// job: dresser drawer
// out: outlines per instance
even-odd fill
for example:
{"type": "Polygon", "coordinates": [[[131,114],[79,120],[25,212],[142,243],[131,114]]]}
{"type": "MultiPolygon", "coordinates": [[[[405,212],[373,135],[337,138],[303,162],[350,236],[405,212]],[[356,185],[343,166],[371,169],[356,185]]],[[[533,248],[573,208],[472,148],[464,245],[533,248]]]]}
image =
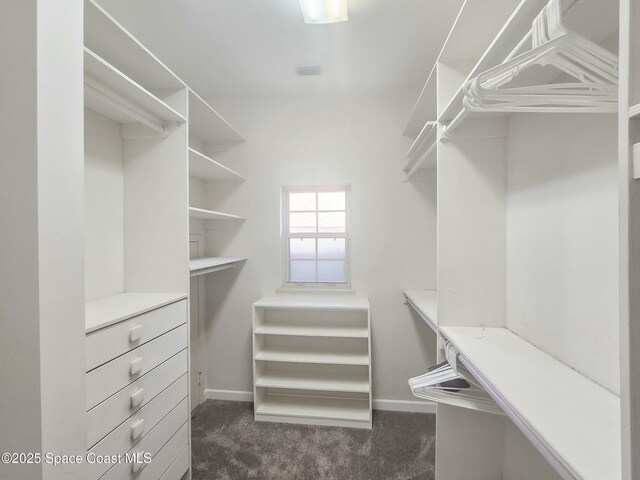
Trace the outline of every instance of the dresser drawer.
{"type": "Polygon", "coordinates": [[[89,410],[116,392],[134,381],[187,346],[187,328],[185,324],[133,350],[86,374],[87,390],[87,410],[89,410]]]}
{"type": "Polygon", "coordinates": [[[186,300],[182,300],[151,311],[119,323],[88,334],[86,338],[86,370],[89,371],[131,350],[144,344],[186,322],[187,316],[186,300]]]}
{"type": "MultiPolygon", "coordinates": [[[[178,405],[165,417],[134,447],[128,452],[135,453],[139,453],[141,459],[144,453],[150,454],[152,458],[151,463],[147,464],[141,463],[136,464],[132,463],[119,463],[114,465],[100,480],[127,480],[137,475],[137,478],[143,478],[142,473],[149,467],[154,464],[155,457],[160,451],[172,438],[177,433],[184,435],[184,443],[179,447],[184,447],[188,441],[188,428],[189,410],[188,399],[185,399],[178,405]],[[185,433],[181,433],[183,427],[185,433]]],[[[155,478],[159,478],[165,470],[157,473],[155,478]]],[[[178,448],[173,458],[175,458],[182,448],[178,448]]],[[[149,471],[154,474],[154,468],[149,471]]]]}
{"type": "MultiPolygon", "coordinates": [[[[185,374],[159,394],[146,405],[120,425],[91,449],[90,453],[98,455],[117,455],[128,451],[144,438],[146,434],[150,431],[177,405],[187,396],[187,375],[185,374]]],[[[92,480],[97,479],[109,469],[110,465],[97,463],[88,464],[88,478],[92,480]]]]}
{"type": "Polygon", "coordinates": [[[180,480],[189,467],[188,431],[186,423],[153,458],[151,463],[144,468],[136,480],[180,480]]]}
{"type": "Polygon", "coordinates": [[[125,420],[148,403],[161,392],[187,372],[187,349],[183,350],[103,402],[99,404],[87,413],[87,446],[89,449],[125,420]],[[139,399],[142,390],[142,397],[139,404],[132,404],[132,399],[139,399]]]}
{"type": "Polygon", "coordinates": [[[165,472],[159,480],[180,480],[189,467],[189,448],[187,444],[183,449],[179,455],[171,465],[165,472]]]}

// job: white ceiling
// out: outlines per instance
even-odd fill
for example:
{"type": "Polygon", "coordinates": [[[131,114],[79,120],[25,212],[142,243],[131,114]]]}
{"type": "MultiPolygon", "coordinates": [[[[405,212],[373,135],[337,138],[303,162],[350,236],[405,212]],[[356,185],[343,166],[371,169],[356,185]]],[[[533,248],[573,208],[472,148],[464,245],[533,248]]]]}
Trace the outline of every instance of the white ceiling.
{"type": "Polygon", "coordinates": [[[349,0],[349,22],[325,25],[308,25],[303,23],[298,0],[98,0],[100,4],[191,86],[207,98],[253,94],[300,94],[325,92],[413,89],[417,96],[453,22],[462,0],[349,0]],[[320,65],[324,71],[321,77],[297,77],[296,66],[320,65]]]}

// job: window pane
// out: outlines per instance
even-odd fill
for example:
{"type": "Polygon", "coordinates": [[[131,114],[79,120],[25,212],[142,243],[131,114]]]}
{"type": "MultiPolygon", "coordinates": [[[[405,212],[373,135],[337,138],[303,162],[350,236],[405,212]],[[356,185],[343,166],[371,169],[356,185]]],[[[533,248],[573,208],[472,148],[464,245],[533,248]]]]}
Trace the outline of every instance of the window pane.
{"type": "Polygon", "coordinates": [[[345,191],[339,192],[318,192],[318,210],[345,210],[345,191]]]}
{"type": "Polygon", "coordinates": [[[345,212],[320,212],[318,215],[318,224],[319,222],[318,231],[324,233],[345,232],[345,212]]]}
{"type": "Polygon", "coordinates": [[[318,261],[318,281],[323,282],[346,282],[345,267],[345,261],[318,261]]]}
{"type": "Polygon", "coordinates": [[[345,259],[345,248],[346,240],[343,238],[318,238],[318,259],[345,259]]]}
{"type": "Polygon", "coordinates": [[[289,211],[311,211],[316,210],[316,193],[297,193],[291,192],[289,195],[289,211]]]}
{"type": "Polygon", "coordinates": [[[295,260],[290,262],[290,275],[289,282],[316,282],[316,262],[312,260],[295,260]]]}
{"type": "Polygon", "coordinates": [[[310,212],[308,213],[290,213],[290,233],[316,233],[316,212],[310,212]]]}
{"type": "Polygon", "coordinates": [[[289,240],[290,244],[290,259],[315,259],[316,253],[316,247],[315,242],[317,241],[313,238],[292,238],[289,240]]]}

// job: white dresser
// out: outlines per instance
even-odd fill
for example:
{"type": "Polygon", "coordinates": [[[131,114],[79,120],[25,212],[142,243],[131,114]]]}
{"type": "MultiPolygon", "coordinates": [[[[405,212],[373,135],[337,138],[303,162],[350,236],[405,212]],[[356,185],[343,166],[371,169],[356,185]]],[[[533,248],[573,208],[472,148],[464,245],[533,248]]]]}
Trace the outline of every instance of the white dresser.
{"type": "Polygon", "coordinates": [[[189,468],[189,432],[187,300],[185,295],[172,294],[126,293],[86,303],[86,398],[87,420],[88,480],[126,480],[134,478],[148,480],[180,480],[189,468]]]}

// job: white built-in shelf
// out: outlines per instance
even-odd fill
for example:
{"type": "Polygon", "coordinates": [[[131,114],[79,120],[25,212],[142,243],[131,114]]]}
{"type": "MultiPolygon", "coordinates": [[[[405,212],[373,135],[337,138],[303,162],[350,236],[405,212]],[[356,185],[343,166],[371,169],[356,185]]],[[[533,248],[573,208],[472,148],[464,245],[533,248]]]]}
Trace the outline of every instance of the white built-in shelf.
{"type": "Polygon", "coordinates": [[[418,314],[433,331],[437,333],[438,329],[437,316],[437,290],[407,290],[403,292],[408,303],[418,314]]]}
{"type": "Polygon", "coordinates": [[[618,396],[505,328],[457,327],[441,327],[440,331],[459,352],[459,360],[476,378],[545,457],[567,472],[566,478],[578,478],[588,480],[621,479],[621,445],[620,400],[618,396]]]}
{"type": "Polygon", "coordinates": [[[369,358],[367,352],[326,348],[327,349],[288,347],[279,347],[267,346],[258,351],[255,356],[255,360],[260,361],[299,363],[307,363],[337,365],[369,365],[369,358]]]}
{"type": "Polygon", "coordinates": [[[189,127],[190,135],[194,136],[201,142],[205,144],[231,144],[243,142],[244,138],[239,134],[237,130],[233,127],[205,101],[197,94],[189,89],[189,127]]]}
{"type": "Polygon", "coordinates": [[[85,305],[85,326],[86,334],[127,319],[175,302],[188,297],[184,294],[156,293],[122,293],[116,295],[87,302],[85,305]]]}
{"type": "Polygon", "coordinates": [[[207,274],[232,268],[234,268],[239,264],[247,260],[246,258],[240,257],[206,257],[202,258],[194,258],[189,260],[190,276],[197,276],[207,274]]]}
{"type": "Polygon", "coordinates": [[[337,326],[293,325],[263,324],[255,328],[255,333],[259,335],[292,336],[320,337],[335,338],[368,338],[368,330],[366,326],[361,327],[337,326]]]}
{"type": "Polygon", "coordinates": [[[208,181],[243,181],[246,179],[236,172],[207,156],[192,148],[189,148],[189,175],[198,178],[208,181]]]}
{"type": "Polygon", "coordinates": [[[404,130],[403,134],[414,139],[419,133],[429,119],[437,118],[437,109],[436,105],[437,99],[437,63],[433,63],[435,64],[430,72],[426,82],[414,107],[409,120],[404,130]]]}
{"type": "Polygon", "coordinates": [[[530,27],[533,19],[548,0],[523,0],[517,10],[535,11],[525,28],[518,31],[520,38],[510,37],[503,37],[504,43],[486,48],[514,9],[513,0],[496,0],[491,4],[492,14],[479,24],[477,20],[485,17],[484,12],[488,6],[483,2],[465,1],[438,56],[438,60],[431,71],[414,107],[404,132],[405,135],[414,136],[429,119],[437,118],[441,122],[446,123],[453,119],[462,106],[463,85],[474,73],[501,63],[530,27]],[[451,80],[448,80],[446,87],[438,90],[438,74],[436,66],[441,63],[440,68],[447,71],[450,75],[454,70],[461,84],[450,87],[451,80]],[[443,98],[443,92],[451,91],[453,97],[449,99],[443,98]],[[484,58],[473,68],[480,57],[484,58]],[[437,109],[438,104],[446,107],[437,109]],[[513,41],[509,48],[508,41],[513,41]]]}
{"type": "Polygon", "coordinates": [[[266,421],[341,426],[371,429],[371,367],[370,316],[368,299],[349,295],[336,296],[291,294],[265,296],[253,304],[254,402],[255,421],[266,421]]]}
{"type": "Polygon", "coordinates": [[[633,105],[629,110],[629,117],[632,118],[640,118],[640,103],[633,105]]]}
{"type": "Polygon", "coordinates": [[[501,63],[530,29],[534,19],[540,12],[548,0],[530,0],[521,2],[514,12],[511,4],[508,12],[513,12],[506,22],[498,15],[499,24],[493,25],[482,25],[483,29],[488,29],[486,35],[490,32],[498,33],[485,51],[484,49],[487,43],[477,42],[469,42],[467,33],[463,30],[464,26],[471,23],[475,25],[474,30],[478,29],[477,20],[478,16],[485,7],[481,2],[467,2],[461,13],[460,23],[455,35],[449,39],[453,42],[450,48],[451,52],[455,50],[457,55],[473,60],[462,81],[449,100],[442,102],[447,106],[441,111],[438,121],[444,124],[448,123],[461,111],[464,94],[463,88],[469,79],[473,78],[489,68],[501,63]]]}
{"type": "MultiPolygon", "coordinates": [[[[501,0],[492,6],[492,22],[499,20],[495,25],[484,22],[480,26],[476,20],[486,7],[483,2],[465,2],[459,17],[440,55],[445,58],[474,60],[470,63],[455,60],[452,64],[460,66],[460,72],[464,72],[460,77],[461,81],[448,100],[443,98],[439,99],[446,108],[439,111],[438,122],[445,126],[463,110],[464,85],[469,81],[488,69],[503,62],[530,30],[533,21],[549,0],[522,0],[514,11],[511,0],[501,0]],[[486,36],[492,32],[498,32],[485,50],[477,50],[485,44],[486,36]],[[470,41],[468,33],[470,29],[483,38],[470,41]]],[[[617,17],[597,7],[598,2],[587,3],[581,9],[590,8],[598,11],[600,22],[591,22],[592,16],[587,12],[582,11],[580,15],[571,15],[572,24],[578,32],[595,42],[601,42],[617,31],[618,25],[617,17]]],[[[549,84],[558,78],[559,72],[554,69],[537,69],[526,73],[526,84],[549,84]]],[[[490,116],[505,116],[509,113],[484,113],[470,112],[466,118],[470,118],[480,115],[484,118],[490,116]]],[[[522,43],[520,49],[514,53],[519,54],[531,48],[531,41],[522,43]]]]}
{"type": "Polygon", "coordinates": [[[193,207],[189,207],[189,214],[190,218],[206,220],[245,220],[244,218],[236,215],[228,214],[220,212],[214,211],[193,207]]]}
{"type": "Polygon", "coordinates": [[[120,24],[93,0],[85,0],[84,11],[84,42],[85,46],[119,70],[125,73],[136,82],[152,92],[157,94],[170,92],[186,88],[185,84],[154,55],[137,40],[120,24]]]}
{"type": "Polygon", "coordinates": [[[410,178],[416,171],[427,168],[436,168],[437,152],[437,122],[429,121],[424,126],[410,148],[407,154],[408,160],[403,170],[410,178]]]}
{"type": "Polygon", "coordinates": [[[354,310],[367,311],[369,308],[369,302],[367,298],[350,296],[346,295],[341,297],[331,297],[319,295],[315,297],[303,296],[287,296],[275,295],[273,296],[265,296],[254,303],[254,307],[268,309],[285,309],[308,310],[317,310],[315,309],[343,311],[354,310]]]}
{"type": "Polygon", "coordinates": [[[367,375],[342,374],[333,372],[305,372],[283,371],[267,371],[256,380],[256,387],[319,391],[347,392],[352,393],[369,393],[370,387],[367,375]]]}
{"type": "Polygon", "coordinates": [[[155,126],[161,129],[165,123],[180,123],[186,121],[185,117],[147,90],[93,52],[85,47],[84,51],[85,97],[85,105],[119,123],[142,123],[148,126],[155,126]]]}
{"type": "Polygon", "coordinates": [[[322,396],[285,395],[277,394],[267,394],[255,411],[257,415],[269,415],[285,417],[294,417],[324,419],[333,419],[365,422],[369,422],[371,417],[369,407],[369,401],[365,399],[337,398],[322,396]]]}

